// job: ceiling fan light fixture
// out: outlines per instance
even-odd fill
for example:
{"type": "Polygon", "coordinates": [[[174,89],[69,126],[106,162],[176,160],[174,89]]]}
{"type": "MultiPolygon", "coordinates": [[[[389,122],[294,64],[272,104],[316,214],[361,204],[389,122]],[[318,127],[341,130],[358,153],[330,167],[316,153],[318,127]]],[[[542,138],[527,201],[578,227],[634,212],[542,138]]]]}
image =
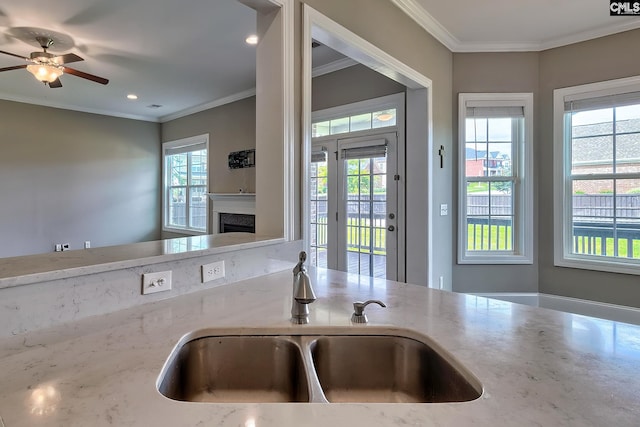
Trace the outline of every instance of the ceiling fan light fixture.
{"type": "Polygon", "coordinates": [[[27,66],[27,70],[37,79],[42,82],[46,82],[51,83],[57,80],[61,76],[64,74],[62,68],[51,65],[45,64],[31,64],[27,66]]]}

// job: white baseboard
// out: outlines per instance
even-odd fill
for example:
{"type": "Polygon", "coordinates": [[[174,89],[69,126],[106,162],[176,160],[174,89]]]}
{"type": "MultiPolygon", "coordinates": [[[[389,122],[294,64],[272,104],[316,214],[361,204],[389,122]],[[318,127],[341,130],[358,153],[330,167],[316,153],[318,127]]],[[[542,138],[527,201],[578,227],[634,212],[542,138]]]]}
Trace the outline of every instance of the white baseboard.
{"type": "Polygon", "coordinates": [[[501,300],[516,303],[556,310],[616,321],[640,325],[640,309],[632,307],[599,302],[541,293],[472,293],[472,295],[501,300]]]}

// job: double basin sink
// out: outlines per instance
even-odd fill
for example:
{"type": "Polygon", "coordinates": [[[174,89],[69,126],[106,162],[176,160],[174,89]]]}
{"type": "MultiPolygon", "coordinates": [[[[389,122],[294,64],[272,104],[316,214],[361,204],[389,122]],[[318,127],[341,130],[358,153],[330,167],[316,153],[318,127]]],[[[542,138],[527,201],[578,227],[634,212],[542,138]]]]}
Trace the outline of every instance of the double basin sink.
{"type": "Polygon", "coordinates": [[[157,381],[157,388],[164,396],[177,401],[226,403],[264,403],[287,402],[336,403],[358,402],[383,403],[414,403],[463,402],[478,399],[482,393],[482,386],[479,380],[449,353],[427,337],[407,329],[368,327],[362,328],[303,328],[279,329],[204,329],[187,334],[177,344],[167,360],[157,381]]]}

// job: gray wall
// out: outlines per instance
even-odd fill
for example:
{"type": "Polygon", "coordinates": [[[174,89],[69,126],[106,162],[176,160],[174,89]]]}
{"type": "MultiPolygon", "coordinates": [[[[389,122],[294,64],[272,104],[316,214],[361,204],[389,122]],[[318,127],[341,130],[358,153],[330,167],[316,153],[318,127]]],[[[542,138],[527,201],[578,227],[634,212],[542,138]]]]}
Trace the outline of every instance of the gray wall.
{"type": "MultiPolygon", "coordinates": [[[[496,92],[534,92],[534,109],[538,106],[539,55],[536,51],[524,53],[485,53],[453,54],[453,83],[454,105],[452,112],[454,119],[454,141],[458,141],[457,117],[458,113],[458,93],[496,92]]],[[[537,249],[534,242],[534,264],[513,266],[491,265],[457,265],[457,244],[453,244],[453,290],[459,292],[538,292],[538,263],[536,258],[537,249]]],[[[451,211],[453,218],[452,236],[457,243],[457,221],[458,209],[456,196],[451,211]]],[[[459,155],[458,144],[454,143],[451,158],[457,159],[452,168],[458,170],[457,160],[459,155]]],[[[534,123],[534,141],[537,158],[538,138],[537,127],[534,123]]],[[[457,195],[458,178],[456,173],[454,178],[457,195]]],[[[534,111],[534,122],[539,115],[534,111]]],[[[534,169],[538,166],[538,162],[534,162],[534,169]]]]}
{"type": "MultiPolygon", "coordinates": [[[[216,193],[237,193],[241,188],[245,192],[256,192],[256,168],[228,169],[228,156],[230,152],[256,148],[256,98],[254,96],[170,121],[162,124],[161,129],[161,136],[162,142],[166,142],[203,134],[209,134],[209,192],[216,193]]],[[[168,238],[181,237],[181,234],[162,231],[162,238],[168,238]]],[[[260,157],[256,155],[256,165],[260,157]]],[[[209,223],[210,229],[214,226],[209,223]]]]}
{"type": "MultiPolygon", "coordinates": [[[[452,138],[452,53],[388,0],[305,0],[307,4],[433,81],[432,110],[434,146],[445,145],[450,151],[452,138]]],[[[407,151],[417,166],[407,171],[411,176],[411,182],[407,182],[407,186],[422,189],[407,197],[414,197],[413,201],[427,209],[428,166],[434,167],[433,199],[436,204],[428,207],[433,213],[440,203],[451,203],[453,197],[452,188],[452,156],[447,156],[444,170],[439,168],[439,161],[433,152],[433,165],[427,165],[427,137],[408,142],[407,151]]],[[[432,239],[436,245],[433,256],[435,276],[443,276],[446,288],[450,287],[452,256],[452,215],[443,217],[434,216],[432,239]]],[[[426,217],[421,216],[408,222],[407,248],[425,248],[427,237],[426,217]]],[[[426,252],[420,257],[407,262],[407,275],[413,283],[424,285],[430,283],[425,273],[426,252]]],[[[300,49],[298,36],[297,51],[300,49]]]]}
{"type": "Polygon", "coordinates": [[[405,91],[405,86],[390,79],[365,66],[359,64],[354,66],[314,78],[312,82],[312,111],[316,111],[347,104],[398,93],[405,91]]]}
{"type": "MultiPolygon", "coordinates": [[[[541,52],[517,53],[466,53],[454,54],[453,93],[456,98],[459,92],[533,92],[535,105],[534,154],[534,168],[536,187],[535,206],[537,234],[536,263],[532,266],[480,266],[454,265],[454,290],[462,292],[506,292],[533,291],[632,306],[640,307],[640,288],[637,276],[558,267],[553,266],[553,208],[553,89],[631,76],[640,75],[640,62],[636,55],[626,51],[626,47],[640,45],[640,29],[541,52]]],[[[452,109],[452,115],[457,123],[457,109],[452,109]]],[[[454,225],[451,232],[457,232],[454,225]]]]}
{"type": "Polygon", "coordinates": [[[539,258],[540,291],[547,293],[640,307],[640,280],[638,276],[557,267],[553,266],[553,181],[552,173],[553,155],[553,89],[631,76],[640,75],[640,62],[636,49],[640,44],[640,29],[542,52],[540,56],[540,136],[537,162],[540,166],[538,170],[539,258]]]}
{"type": "Polygon", "coordinates": [[[219,193],[238,192],[240,188],[247,192],[255,192],[256,168],[228,169],[228,156],[230,152],[248,149],[255,149],[256,125],[256,100],[254,96],[167,122],[161,125],[161,136],[162,142],[166,142],[208,133],[209,137],[209,191],[219,193]]]}
{"type": "Polygon", "coordinates": [[[93,247],[159,239],[159,213],[160,153],[158,124],[58,109],[8,101],[0,101],[0,257],[14,256],[54,251],[54,243],[70,243],[72,249],[81,249],[85,240],[90,240],[93,247]]]}

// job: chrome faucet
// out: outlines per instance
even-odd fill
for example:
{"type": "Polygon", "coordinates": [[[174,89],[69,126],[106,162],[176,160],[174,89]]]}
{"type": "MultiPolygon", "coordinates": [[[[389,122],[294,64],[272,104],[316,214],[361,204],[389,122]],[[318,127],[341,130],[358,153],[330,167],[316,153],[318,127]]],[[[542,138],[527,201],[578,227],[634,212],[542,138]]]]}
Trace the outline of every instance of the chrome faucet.
{"type": "Polygon", "coordinates": [[[304,265],[307,255],[305,251],[301,251],[299,255],[299,262],[293,270],[293,294],[291,314],[292,314],[291,321],[296,324],[305,324],[309,323],[309,310],[308,305],[316,300],[316,297],[312,287],[311,282],[304,265]]]}
{"type": "Polygon", "coordinates": [[[382,301],[376,300],[368,300],[365,302],[357,301],[353,303],[354,313],[352,314],[351,321],[354,323],[368,323],[368,319],[364,311],[366,306],[372,303],[376,303],[382,307],[387,307],[382,301]]]}

